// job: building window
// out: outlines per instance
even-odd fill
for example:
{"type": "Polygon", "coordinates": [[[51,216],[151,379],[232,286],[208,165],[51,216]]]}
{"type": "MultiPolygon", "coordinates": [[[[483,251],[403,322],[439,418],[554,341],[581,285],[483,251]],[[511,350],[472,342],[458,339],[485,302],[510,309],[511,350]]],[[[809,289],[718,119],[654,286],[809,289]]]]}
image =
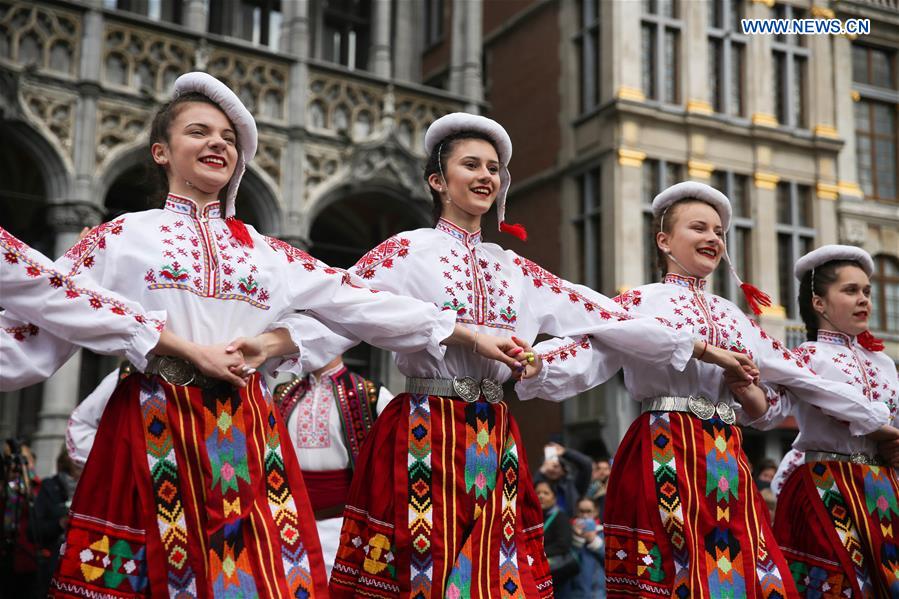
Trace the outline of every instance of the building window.
{"type": "Polygon", "coordinates": [[[854,87],[859,99],[855,104],[856,156],[859,182],[866,195],[874,198],[894,201],[899,198],[897,191],[897,173],[899,169],[899,141],[897,131],[899,107],[899,93],[896,82],[896,51],[855,44],[853,48],[853,73],[854,87]]]}
{"type": "Polygon", "coordinates": [[[425,48],[438,44],[443,40],[444,34],[444,4],[443,0],[424,0],[424,22],[425,44],[425,48]]]}
{"type": "Polygon", "coordinates": [[[893,257],[881,255],[875,257],[875,270],[871,278],[872,288],[872,311],[869,323],[873,330],[886,331],[894,333],[899,332],[899,260],[893,257]]]}
{"type": "Polygon", "coordinates": [[[322,36],[320,46],[322,59],[342,65],[350,69],[367,69],[368,62],[371,28],[371,0],[330,0],[322,5],[322,36]]]}
{"type": "Polygon", "coordinates": [[[778,270],[780,293],[779,302],[786,310],[788,318],[795,319],[799,318],[798,305],[798,283],[793,275],[793,267],[798,258],[813,249],[815,236],[813,217],[812,190],[810,186],[798,184],[794,182],[782,182],[777,185],[776,197],[778,253],[778,270]]]}
{"type": "Polygon", "coordinates": [[[578,34],[575,39],[578,51],[579,65],[580,101],[580,113],[586,113],[598,107],[600,94],[599,83],[600,79],[599,42],[600,29],[599,16],[599,0],[581,0],[579,8],[580,25],[578,34]]]}
{"type": "Polygon", "coordinates": [[[121,10],[143,15],[155,21],[164,21],[177,24],[182,24],[183,0],[103,0],[103,4],[104,8],[121,10]]]}
{"type": "Polygon", "coordinates": [[[577,238],[577,248],[581,257],[580,282],[594,289],[600,289],[602,285],[601,268],[601,236],[600,167],[597,166],[578,176],[579,201],[578,214],[572,221],[575,226],[577,238]]]}
{"type": "Polygon", "coordinates": [[[667,187],[683,180],[684,169],[682,164],[659,160],[646,159],[643,163],[642,197],[644,220],[644,283],[658,282],[661,278],[661,274],[657,265],[657,248],[655,231],[653,229],[653,218],[651,205],[655,196],[667,187]]]}
{"type": "Polygon", "coordinates": [[[744,113],[744,75],[747,38],[742,33],[740,22],[742,15],[742,0],[711,0],[707,3],[708,13],[709,64],[713,108],[716,112],[741,117],[744,113]]]}
{"type": "Polygon", "coordinates": [[[278,51],[282,19],[281,4],[280,0],[241,0],[237,2],[210,2],[209,9],[208,29],[210,33],[235,37],[248,41],[256,45],[266,46],[274,51],[278,51]]]}
{"type": "MultiPolygon", "coordinates": [[[[734,268],[741,277],[748,277],[752,267],[751,258],[751,232],[754,225],[750,204],[748,176],[731,172],[715,171],[712,176],[711,185],[726,195],[731,200],[732,212],[731,226],[726,236],[727,251],[734,268]]],[[[744,295],[729,272],[726,265],[722,265],[715,274],[714,289],[716,294],[732,301],[745,311],[749,310],[744,295]]]]}
{"type": "Polygon", "coordinates": [[[643,0],[642,35],[642,79],[643,91],[647,98],[670,104],[680,103],[679,75],[679,50],[682,22],[679,17],[679,0],[643,0]]]}
{"type": "MultiPolygon", "coordinates": [[[[806,45],[807,36],[795,35],[777,35],[772,39],[774,80],[773,84],[776,116],[779,123],[791,127],[804,128],[808,126],[806,120],[807,90],[809,51],[806,45]]],[[[806,16],[804,11],[789,5],[777,5],[774,9],[775,19],[802,19],[806,16]]]]}

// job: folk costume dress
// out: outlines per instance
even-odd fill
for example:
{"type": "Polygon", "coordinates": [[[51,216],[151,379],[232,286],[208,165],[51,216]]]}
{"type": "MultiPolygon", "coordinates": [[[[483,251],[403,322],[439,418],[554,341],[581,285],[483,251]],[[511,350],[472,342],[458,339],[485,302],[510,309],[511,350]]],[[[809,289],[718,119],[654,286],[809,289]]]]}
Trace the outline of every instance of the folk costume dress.
{"type": "Polygon", "coordinates": [[[52,261],[0,227],[0,304],[5,309],[0,314],[0,391],[16,389],[45,380],[82,346],[98,353],[125,355],[128,359],[142,367],[146,364],[147,355],[157,343],[166,321],[166,313],[162,311],[147,312],[137,303],[104,289],[85,277],[71,276],[56,269],[52,261]]]}
{"type": "MultiPolygon", "coordinates": [[[[790,403],[801,430],[793,448],[806,453],[806,462],[793,471],[779,495],[774,528],[775,535],[789,563],[799,591],[806,597],[843,597],[874,598],[899,597],[899,478],[895,469],[888,466],[860,463],[877,455],[876,443],[866,438],[852,436],[846,424],[847,413],[835,419],[800,401],[801,392],[785,393],[783,410],[789,411],[790,403]],[[820,453],[842,455],[843,461],[828,457],[820,453]]],[[[889,408],[893,426],[899,425],[899,380],[893,360],[881,352],[865,349],[856,338],[838,332],[818,330],[817,341],[803,343],[796,351],[802,362],[824,379],[848,384],[861,391],[868,402],[889,408]]]]}
{"type": "MultiPolygon", "coordinates": [[[[394,398],[379,416],[358,456],[330,587],[332,597],[470,597],[475,598],[552,597],[551,581],[542,545],[542,515],[525,460],[518,428],[505,403],[487,403],[483,395],[472,402],[436,395],[403,393],[394,398]]],[[[434,302],[459,322],[485,334],[514,335],[529,341],[542,331],[554,333],[588,327],[598,335],[608,335],[617,350],[643,356],[648,361],[683,368],[692,355],[693,339],[649,319],[631,319],[607,298],[587,288],[564,281],[534,263],[496,245],[482,242],[480,231],[471,233],[442,218],[434,228],[409,231],[392,237],[364,256],[354,267],[354,273],[375,287],[434,302]]],[[[510,368],[458,347],[449,347],[443,359],[423,352],[398,355],[395,361],[403,375],[424,379],[470,377],[485,387],[485,378],[501,382],[509,378],[510,368]]]]}
{"type": "Polygon", "coordinates": [[[342,514],[348,497],[354,466],[362,445],[379,413],[393,397],[386,388],[366,379],[340,363],[321,373],[296,378],[275,388],[275,401],[286,425],[304,477],[315,517],[327,572],[331,573],[337,551],[342,523],[342,514]]]}
{"type": "MultiPolygon", "coordinates": [[[[288,436],[266,385],[256,373],[241,390],[224,383],[175,385],[158,375],[135,373],[119,383],[104,412],[92,450],[71,507],[70,525],[51,593],[55,597],[210,597],[214,596],[327,597],[326,578],[307,492],[294,453],[286,448],[288,436]]],[[[62,272],[83,276],[151,308],[167,308],[173,333],[200,344],[215,344],[277,328],[298,309],[323,313],[369,342],[397,351],[422,351],[442,355],[440,341],[450,335],[456,323],[429,304],[359,287],[348,273],[328,267],[298,249],[248,228],[249,245],[234,240],[216,202],[201,209],[188,198],[170,194],[164,208],[125,215],[95,228],[55,264],[62,272]]],[[[299,338],[300,362],[316,353],[299,338]]]]}
{"type": "MultiPolygon", "coordinates": [[[[743,449],[740,429],[725,420],[766,428],[779,420],[775,409],[754,421],[734,403],[720,367],[693,360],[682,370],[637,364],[622,355],[617,364],[624,369],[624,382],[632,399],[642,401],[672,397],[702,397],[718,404],[704,420],[691,413],[678,411],[644,412],[630,427],[617,452],[608,487],[605,522],[607,592],[609,596],[674,597],[742,597],[775,598],[797,596],[787,563],[774,539],[765,504],[754,483],[743,449]]],[[[887,422],[887,407],[871,405],[846,385],[823,380],[755,324],[737,306],[725,299],[705,292],[706,280],[668,274],[663,282],[639,287],[615,299],[633,314],[654,315],[714,346],[749,355],[761,370],[762,381],[801,389],[806,400],[832,415],[853,412],[852,435],[869,433],[887,422]]],[[[605,342],[586,337],[545,341],[534,348],[544,359],[544,367],[537,377],[517,383],[520,398],[563,399],[596,386],[598,366],[615,366],[602,353],[605,342]]],[[[768,401],[777,402],[778,394],[771,388],[768,401]]]]}

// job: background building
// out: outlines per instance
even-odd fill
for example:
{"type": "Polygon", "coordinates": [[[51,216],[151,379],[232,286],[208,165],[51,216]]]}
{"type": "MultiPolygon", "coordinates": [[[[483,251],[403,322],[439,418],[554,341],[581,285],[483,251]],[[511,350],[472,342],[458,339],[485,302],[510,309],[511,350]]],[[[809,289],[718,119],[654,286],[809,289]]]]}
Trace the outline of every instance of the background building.
{"type": "MultiPolygon", "coordinates": [[[[875,331],[889,341],[889,354],[899,358],[899,195],[897,191],[897,120],[899,116],[899,0],[442,0],[0,0],[0,224],[51,256],[71,246],[80,228],[147,205],[143,175],[149,119],[179,73],[201,68],[226,81],[247,104],[259,123],[261,145],[238,198],[238,214],[261,230],[304,247],[327,262],[346,267],[393,231],[430,225],[430,202],[421,178],[423,132],[435,117],[459,109],[479,111],[501,120],[515,141],[508,219],[528,225],[532,236],[526,247],[507,237],[503,242],[563,276],[611,294],[655,279],[648,231],[650,198],[665,185],[687,177],[710,182],[731,195],[737,211],[728,246],[739,270],[779,301],[760,319],[768,330],[794,344],[801,340],[791,268],[796,256],[816,245],[840,241],[862,245],[877,258],[875,331]],[[871,18],[869,36],[743,36],[739,17],[871,18]]],[[[83,351],[45,384],[0,396],[0,436],[18,434],[34,438],[42,472],[48,472],[70,411],[115,362],[83,351]]],[[[636,411],[615,381],[566,404],[512,401],[533,462],[546,438],[563,431],[564,441],[596,452],[613,451],[636,411]]],[[[358,348],[351,360],[396,390],[403,384],[384,353],[358,348]]],[[[792,431],[751,439],[750,451],[778,457],[792,431]]],[[[717,292],[737,298],[729,277],[715,275],[717,292]]]]}

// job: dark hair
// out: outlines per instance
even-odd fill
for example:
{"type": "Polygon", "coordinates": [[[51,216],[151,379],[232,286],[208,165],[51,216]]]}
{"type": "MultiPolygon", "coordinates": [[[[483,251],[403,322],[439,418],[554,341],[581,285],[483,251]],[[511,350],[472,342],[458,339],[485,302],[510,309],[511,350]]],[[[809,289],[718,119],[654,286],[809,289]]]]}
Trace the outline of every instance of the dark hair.
{"type": "Polygon", "coordinates": [[[654,244],[656,248],[656,266],[659,272],[660,279],[663,279],[667,273],[667,256],[658,245],[657,236],[659,232],[670,234],[676,221],[676,216],[681,206],[691,203],[702,203],[714,207],[710,204],[700,199],[688,198],[677,200],[658,216],[654,217],[652,227],[653,236],[650,242],[654,244]]]}
{"type": "Polygon", "coordinates": [[[439,176],[447,170],[447,158],[451,156],[457,142],[463,140],[476,139],[488,142],[498,151],[494,142],[489,136],[479,131],[462,131],[447,136],[434,146],[426,163],[424,171],[424,178],[432,197],[433,205],[433,216],[435,224],[439,219],[442,212],[442,204],[439,192],[433,189],[428,182],[430,175],[435,174],[439,176]]]}
{"type": "MultiPolygon", "coordinates": [[[[168,192],[168,176],[165,168],[154,161],[152,155],[152,146],[157,143],[168,143],[170,139],[170,129],[172,124],[182,110],[184,105],[190,103],[203,103],[211,105],[221,110],[221,106],[207,96],[199,92],[186,92],[160,106],[154,117],[150,128],[149,141],[150,155],[146,164],[146,180],[151,191],[149,200],[151,204],[157,204],[164,199],[168,192]]],[[[231,124],[235,132],[235,146],[239,144],[236,127],[231,124]]]]}
{"type": "Polygon", "coordinates": [[[814,295],[825,296],[830,286],[837,281],[839,269],[846,266],[862,267],[854,260],[834,260],[823,264],[803,274],[800,281],[798,300],[800,315],[805,325],[807,340],[812,341],[816,340],[820,326],[818,313],[814,309],[812,303],[813,294],[811,284],[812,272],[814,272],[814,295]]]}

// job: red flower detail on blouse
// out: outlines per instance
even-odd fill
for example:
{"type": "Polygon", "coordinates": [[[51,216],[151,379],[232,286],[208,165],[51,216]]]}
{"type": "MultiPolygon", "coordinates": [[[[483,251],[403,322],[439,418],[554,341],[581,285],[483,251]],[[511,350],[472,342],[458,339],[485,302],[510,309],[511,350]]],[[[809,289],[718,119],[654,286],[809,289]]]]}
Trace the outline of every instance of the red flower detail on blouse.
{"type": "Polygon", "coordinates": [[[409,240],[405,238],[395,236],[386,240],[365,254],[356,264],[353,268],[356,274],[365,279],[370,279],[375,276],[375,272],[379,267],[390,268],[394,266],[394,258],[403,258],[408,256],[411,244],[409,240]]]}

